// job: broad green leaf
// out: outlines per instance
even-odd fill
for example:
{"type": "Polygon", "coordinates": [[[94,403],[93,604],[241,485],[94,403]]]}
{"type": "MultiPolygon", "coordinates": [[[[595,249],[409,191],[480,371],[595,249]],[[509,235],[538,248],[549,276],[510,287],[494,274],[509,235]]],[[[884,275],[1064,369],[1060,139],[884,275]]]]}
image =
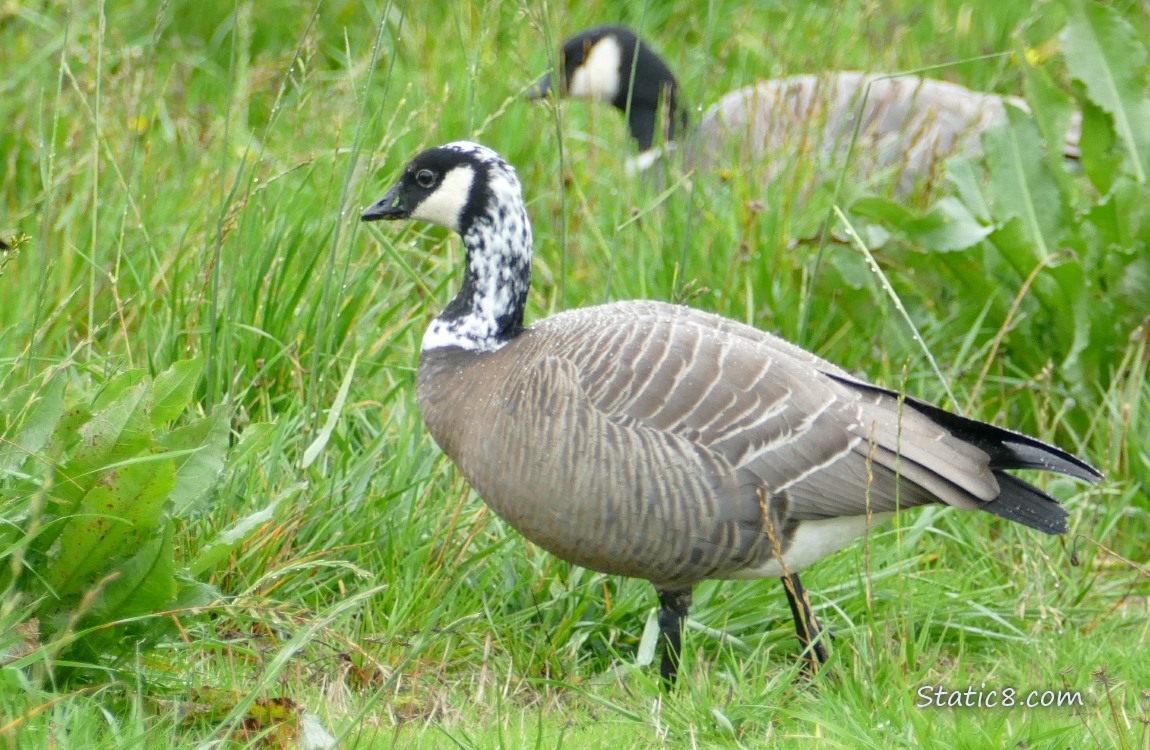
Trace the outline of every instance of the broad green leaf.
{"type": "MultiPolygon", "coordinates": [[[[1057,85],[1043,69],[1027,64],[1023,66],[1026,96],[1036,125],[1046,145],[1045,152],[1047,165],[1067,206],[1076,204],[1078,190],[1066,167],[1066,135],[1073,119],[1077,117],[1069,94],[1057,85]]],[[[1075,149],[1080,149],[1080,145],[1075,142],[1075,149]]],[[[1019,59],[1026,59],[1023,53],[1019,59]]]]}
{"type": "Polygon", "coordinates": [[[268,422],[250,423],[243,431],[229,453],[228,464],[232,467],[241,466],[253,459],[254,455],[267,446],[274,433],[275,424],[268,422]]]}
{"type": "Polygon", "coordinates": [[[952,197],[942,198],[923,215],[917,215],[901,204],[885,198],[867,197],[855,201],[851,207],[852,213],[868,218],[881,220],[893,229],[902,233],[912,242],[936,252],[947,252],[968,249],[984,239],[993,229],[978,220],[962,202],[952,197]]]}
{"type": "Polygon", "coordinates": [[[0,416],[5,420],[4,441],[0,446],[0,476],[23,464],[26,459],[41,452],[58,426],[65,411],[64,393],[65,379],[59,375],[42,386],[38,383],[26,386],[0,404],[0,416]]]}
{"type": "MultiPolygon", "coordinates": [[[[1014,297],[1021,289],[1025,281],[1043,261],[1035,255],[1030,232],[1023,219],[1012,217],[996,227],[988,239],[1007,262],[1014,275],[1011,279],[1005,268],[1001,271],[1006,277],[1001,281],[1007,295],[1014,297]]],[[[1059,337],[1059,346],[1064,347],[1068,345],[1068,337],[1073,327],[1067,300],[1060,296],[1057,285],[1049,274],[1049,268],[1039,272],[1025,297],[1039,301],[1043,309],[1038,314],[1043,335],[1059,337]]]]}
{"type": "Polygon", "coordinates": [[[1140,304],[1144,311],[1150,304],[1150,253],[1146,252],[1146,245],[1142,246],[1143,251],[1126,265],[1120,277],[1117,286],[1120,297],[1124,299],[1126,306],[1131,310],[1137,310],[1140,304]]]}
{"type": "Polygon", "coordinates": [[[46,449],[48,453],[54,456],[60,456],[72,451],[78,442],[80,429],[91,420],[92,412],[89,403],[85,401],[80,403],[70,403],[61,418],[46,449]]]}
{"type": "Polygon", "coordinates": [[[1103,263],[1112,258],[1114,253],[1128,253],[1133,251],[1145,227],[1150,229],[1150,186],[1141,185],[1125,178],[1118,181],[1110,192],[1084,214],[1083,228],[1088,234],[1090,246],[1095,255],[1092,260],[1103,263]]]}
{"type": "Polygon", "coordinates": [[[930,302],[943,305],[950,313],[973,314],[977,306],[988,306],[993,319],[1000,319],[1006,312],[1009,296],[1001,285],[987,283],[986,278],[994,276],[993,266],[987,262],[987,256],[996,257],[992,249],[988,250],[987,243],[970,247],[966,251],[934,254],[940,269],[945,268],[948,274],[940,279],[946,286],[946,297],[938,296],[930,302]]]}
{"type": "MultiPolygon", "coordinates": [[[[143,639],[153,639],[170,626],[170,618],[148,616],[174,607],[208,603],[216,594],[210,586],[194,581],[179,567],[174,553],[176,526],[168,510],[173,499],[183,509],[197,505],[222,475],[229,434],[228,411],[223,406],[179,429],[167,432],[161,428],[183,410],[195,384],[192,375],[198,363],[181,364],[157,379],[159,399],[152,398],[154,384],[132,370],[113,378],[94,399],[82,399],[80,405],[65,409],[63,377],[44,394],[21,395],[22,403],[34,399],[12,428],[31,438],[20,446],[43,445],[50,431],[54,455],[64,454],[51,489],[55,502],[47,506],[34,535],[16,525],[10,538],[0,538],[0,549],[27,549],[26,567],[31,573],[7,580],[32,602],[27,616],[37,615],[47,642],[60,637],[58,659],[82,663],[97,661],[143,639]],[[159,404],[158,421],[152,424],[153,406],[159,404]],[[55,419],[39,419],[40,407],[55,419]]],[[[260,430],[252,430],[247,444],[256,445],[260,430]]]]}
{"type": "Polygon", "coordinates": [[[1100,284],[1112,292],[1103,298],[1115,308],[1103,319],[1112,326],[1121,326],[1121,321],[1142,319],[1150,308],[1150,184],[1139,184],[1126,176],[1117,181],[1109,194],[1083,216],[1083,233],[1088,239],[1083,250],[1090,267],[1095,268],[1100,284]]]}
{"type": "Polygon", "coordinates": [[[167,460],[128,465],[102,475],[99,482],[85,495],[76,512],[59,535],[59,549],[50,557],[51,563],[42,573],[45,582],[60,598],[86,590],[115,567],[115,562],[132,553],[153,536],[156,531],[175,478],[174,461],[167,460]]]}
{"type": "Polygon", "coordinates": [[[105,587],[97,607],[92,614],[106,620],[115,620],[161,610],[169,606],[176,596],[177,590],[175,562],[173,545],[174,525],[170,520],[148,538],[130,555],[118,561],[114,568],[120,575],[105,587]]]}
{"type": "MultiPolygon", "coordinates": [[[[1061,303],[1059,310],[1061,318],[1057,323],[1062,329],[1060,338],[1064,343],[1065,348],[1061,355],[1061,365],[1066,370],[1081,376],[1078,359],[1081,353],[1091,344],[1091,294],[1081,265],[1076,258],[1068,258],[1052,265],[1045,270],[1055,280],[1061,303]]],[[[1082,377],[1075,377],[1072,382],[1080,387],[1083,383],[1082,377]]]]}
{"type": "Polygon", "coordinates": [[[6,393],[0,398],[0,435],[10,439],[14,436],[23,420],[25,412],[35,400],[41,387],[38,382],[29,382],[6,393]]]}
{"type": "Polygon", "coordinates": [[[882,221],[897,229],[901,229],[907,224],[915,220],[916,215],[902,203],[886,198],[875,196],[864,196],[851,203],[850,212],[866,218],[882,221]]]}
{"type": "Polygon", "coordinates": [[[176,362],[166,371],[157,375],[154,381],[151,414],[152,425],[158,427],[168,424],[177,417],[188,407],[203,369],[204,361],[201,356],[192,359],[176,362]]]}
{"type": "Polygon", "coordinates": [[[995,217],[1000,223],[1012,217],[1018,219],[1028,238],[1031,258],[1017,269],[1024,275],[1038,262],[1058,249],[1059,238],[1064,220],[1064,210],[1058,190],[1043,156],[1037,129],[1029,115],[1009,105],[1006,109],[1008,124],[988,130],[983,137],[989,179],[989,189],[995,217]]]}
{"type": "Polygon", "coordinates": [[[970,157],[955,156],[946,161],[946,178],[955,188],[958,198],[981,224],[992,224],[990,207],[987,203],[983,193],[982,178],[983,171],[980,165],[970,157]]]}
{"type": "Polygon", "coordinates": [[[224,468],[230,427],[226,409],[218,406],[211,414],[173,431],[159,440],[160,447],[170,451],[194,451],[175,460],[177,469],[175,483],[170,494],[173,515],[179,518],[198,507],[214,488],[224,468]]]}
{"type": "Polygon", "coordinates": [[[1043,359],[1052,358],[1060,362],[1073,358],[1089,341],[1089,306],[1090,292],[1086,284],[1084,271],[1078,259],[1064,254],[1049,256],[1040,261],[1035,259],[1030,241],[1030,235],[1021,219],[1012,218],[992,233],[989,239],[1015,270],[1018,280],[1011,285],[1021,291],[1024,280],[1035,274],[1032,284],[1025,295],[1040,302],[1041,309],[1032,313],[1035,327],[1031,334],[1047,342],[1038,346],[1043,359]]]}
{"type": "Polygon", "coordinates": [[[174,609],[187,609],[206,606],[223,597],[218,588],[208,583],[196,580],[188,570],[177,571],[175,578],[177,583],[177,595],[168,607],[174,609]]]}
{"type": "Polygon", "coordinates": [[[146,399],[149,389],[148,382],[142,382],[124,389],[117,398],[98,409],[93,409],[92,415],[77,431],[77,440],[71,456],[59,469],[53,490],[63,504],[65,513],[78,502],[97,480],[97,471],[106,466],[137,455],[149,446],[151,429],[146,412],[146,399]]]}
{"type": "MultiPolygon", "coordinates": [[[[836,294],[841,294],[848,289],[859,290],[872,288],[874,281],[870,268],[858,253],[834,252],[829,255],[828,273],[834,271],[826,280],[828,286],[836,290],[836,294]]],[[[849,300],[841,299],[839,304],[849,304],[849,300]]],[[[868,294],[864,304],[870,304],[868,294]]]]}
{"type": "Polygon", "coordinates": [[[903,228],[908,238],[926,249],[938,252],[949,252],[966,250],[980,242],[990,234],[993,227],[984,225],[977,220],[961,202],[951,196],[940,200],[923,216],[906,223],[903,228]]]}
{"type": "Polygon", "coordinates": [[[1080,99],[1082,115],[1082,133],[1079,141],[1081,153],[1080,160],[1085,173],[1100,194],[1105,195],[1110,192],[1114,183],[1122,173],[1123,157],[1113,133],[1112,120],[1107,113],[1084,96],[1080,99]]]}
{"type": "Polygon", "coordinates": [[[1146,182],[1150,173],[1150,102],[1147,96],[1148,55],[1144,40],[1116,10],[1103,4],[1086,0],[1072,0],[1067,24],[1062,37],[1062,49],[1070,75],[1083,82],[1088,96],[1113,118],[1115,131],[1128,156],[1131,171],[1138,182],[1146,182]]]}
{"type": "Polygon", "coordinates": [[[91,407],[93,412],[99,411],[106,408],[113,402],[120,398],[127,390],[144,382],[147,374],[143,369],[136,368],[123,371],[115,375],[99,390],[94,399],[91,407]]]}

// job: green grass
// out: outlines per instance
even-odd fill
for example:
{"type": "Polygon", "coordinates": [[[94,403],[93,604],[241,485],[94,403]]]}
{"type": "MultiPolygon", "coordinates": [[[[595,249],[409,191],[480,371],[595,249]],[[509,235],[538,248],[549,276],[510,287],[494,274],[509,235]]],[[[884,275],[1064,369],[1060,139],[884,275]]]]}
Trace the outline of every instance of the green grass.
{"type": "MultiPolygon", "coordinates": [[[[12,599],[0,606],[1,649],[33,654],[0,670],[0,746],[59,748],[192,747],[227,736],[242,746],[260,744],[247,701],[289,697],[352,747],[862,747],[1150,747],[1150,577],[1147,570],[1150,393],[1146,328],[1135,331],[1103,382],[1068,383],[1048,339],[994,341],[1023,278],[926,254],[893,240],[875,253],[967,414],[1029,430],[1091,460],[1109,475],[1100,489],[1044,479],[1071,511],[1071,534],[1053,540],[985,516],[916,512],[803,574],[821,618],[836,634],[832,665],[810,685],[800,679],[793,628],[778,582],[709,583],[697,588],[681,686],[658,707],[656,669],[634,665],[655,598],[648,584],[576,569],[527,544],[487,510],[425,434],[413,398],[421,331],[455,289],[460,242],[426,226],[363,226],[356,220],[418,149],[453,139],[479,139],[518,165],[534,220],[538,260],[528,319],[606,299],[690,297],[690,303],[774,331],[872,379],[939,402],[946,393],[893,305],[850,246],[832,241],[815,291],[803,297],[827,201],[796,202],[797,184],[778,184],[764,197],[738,179],[675,191],[666,201],[622,176],[622,155],[631,153],[620,118],[610,109],[570,103],[559,112],[520,100],[564,35],[600,22],[642,24],[700,104],[758,77],[836,68],[907,70],[952,62],[933,74],[977,88],[1019,94],[1023,75],[1010,53],[1030,3],[921,2],[761,4],[642,3],[621,17],[610,3],[456,5],[428,3],[151,3],[128,0],[114,4],[0,5],[0,237],[27,236],[0,275],[0,382],[6,392],[52,369],[93,389],[130,366],[156,373],[193,354],[208,360],[196,394],[202,413],[228,403],[235,432],[267,422],[265,440],[228,467],[209,510],[185,520],[175,543],[184,564],[234,522],[271,508],[252,536],[203,575],[224,595],[154,649],[131,652],[106,683],[60,683],[12,599]],[[1081,691],[1080,709],[916,708],[922,685],[980,686],[1081,691]],[[313,463],[302,464],[354,359],[355,372],[334,432],[313,463]]],[[[4,520],[18,521],[24,505],[5,490],[4,520]]],[[[1144,8],[1124,3],[1130,22],[1150,27],[1144,8]]]]}

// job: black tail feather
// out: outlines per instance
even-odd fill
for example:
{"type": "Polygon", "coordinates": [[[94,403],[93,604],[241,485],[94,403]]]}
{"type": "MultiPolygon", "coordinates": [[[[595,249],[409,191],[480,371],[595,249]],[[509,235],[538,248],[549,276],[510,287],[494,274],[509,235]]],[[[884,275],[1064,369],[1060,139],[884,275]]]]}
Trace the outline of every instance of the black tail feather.
{"type": "Polygon", "coordinates": [[[1091,466],[1060,449],[1022,435],[1014,436],[1000,441],[1001,452],[990,451],[992,469],[1031,469],[1058,473],[1070,476],[1092,483],[1100,481],[1104,476],[1091,466]]]}
{"type": "Polygon", "coordinates": [[[1100,481],[1104,476],[1093,467],[1067,452],[1029,436],[955,414],[916,399],[907,398],[906,402],[916,410],[925,414],[938,424],[951,432],[958,438],[976,446],[990,456],[990,468],[998,472],[1008,469],[1030,469],[1059,473],[1093,483],[1100,481]]]}
{"type": "MultiPolygon", "coordinates": [[[[989,456],[989,465],[999,484],[1000,494],[994,499],[979,506],[982,510],[1051,535],[1062,534],[1068,530],[1068,514],[1055,499],[1030,483],[1009,474],[1007,470],[1025,469],[1059,473],[1092,483],[1100,482],[1104,477],[1097,469],[1067,452],[1029,436],[955,414],[928,403],[905,396],[907,406],[923,414],[957,438],[978,448],[989,456]]],[[[846,378],[831,376],[858,389],[884,393],[895,398],[901,397],[898,392],[846,378]]]]}
{"type": "Polygon", "coordinates": [[[1001,492],[998,497],[982,506],[982,510],[1042,532],[1053,535],[1065,533],[1068,529],[1068,513],[1056,500],[1028,482],[1001,471],[996,471],[995,475],[999,483],[1001,492]]]}

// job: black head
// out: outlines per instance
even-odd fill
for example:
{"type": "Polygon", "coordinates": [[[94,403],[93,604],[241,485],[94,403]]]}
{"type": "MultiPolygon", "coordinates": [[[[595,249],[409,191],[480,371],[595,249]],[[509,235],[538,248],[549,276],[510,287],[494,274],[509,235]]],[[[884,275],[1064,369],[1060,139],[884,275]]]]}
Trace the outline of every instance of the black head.
{"type": "Polygon", "coordinates": [[[640,40],[632,30],[623,26],[605,25],[586,30],[566,39],[562,45],[560,62],[561,80],[558,87],[554,86],[550,72],[543,76],[529,93],[532,98],[545,98],[556,88],[561,97],[590,99],[608,102],[621,109],[627,106],[627,85],[631,80],[634,65],[634,100],[655,104],[664,90],[677,88],[677,81],[667,65],[649,44],[640,40]]]}
{"type": "Polygon", "coordinates": [[[521,189],[514,171],[496,152],[478,144],[462,141],[429,149],[418,154],[405,168],[399,180],[380,200],[365,211],[361,218],[365,221],[411,219],[428,221],[464,234],[475,218],[487,211],[496,191],[512,193],[521,197],[521,189]]]}
{"type": "Polygon", "coordinates": [[[553,86],[551,74],[544,75],[530,91],[531,98],[545,98],[556,88],[560,97],[588,99],[607,102],[621,111],[630,113],[630,128],[642,151],[653,146],[656,115],[662,105],[672,115],[667,120],[668,138],[672,140],[685,123],[686,114],[677,105],[677,81],[664,60],[629,28],[621,26],[600,26],[579,33],[564,42],[561,51],[560,69],[561,79],[557,87],[553,86]],[[633,81],[629,96],[628,85],[633,81]]]}

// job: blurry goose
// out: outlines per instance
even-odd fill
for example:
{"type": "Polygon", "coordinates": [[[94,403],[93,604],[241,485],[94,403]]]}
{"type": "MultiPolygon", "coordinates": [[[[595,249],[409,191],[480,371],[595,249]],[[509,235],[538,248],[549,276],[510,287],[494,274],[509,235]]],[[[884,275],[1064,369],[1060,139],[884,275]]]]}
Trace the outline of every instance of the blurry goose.
{"type": "MultiPolygon", "coordinates": [[[[890,171],[896,178],[896,191],[906,194],[930,177],[936,165],[952,154],[975,156],[981,153],[980,133],[1004,118],[1005,104],[1028,109],[1023,99],[973,91],[957,84],[911,75],[886,78],[847,70],[764,80],[726,94],[703,115],[694,140],[684,142],[683,150],[691,151],[687,166],[709,167],[763,161],[763,179],[768,182],[777,177],[785,161],[812,150],[826,169],[847,155],[858,117],[862,119],[851,160],[856,175],[871,176],[890,171]]],[[[561,51],[559,86],[546,73],[530,91],[533,98],[545,97],[556,88],[560,96],[608,102],[627,115],[629,128],[641,152],[629,165],[629,171],[644,171],[660,160],[662,142],[679,142],[688,134],[688,114],[680,99],[677,80],[663,59],[631,30],[621,26],[603,26],[586,30],[566,40],[561,51]],[[628,103],[628,85],[634,70],[634,82],[628,103]]],[[[1076,112],[1066,137],[1064,153],[1077,158],[1080,117],[1076,112]]]]}
{"type": "Polygon", "coordinates": [[[1020,468],[1057,472],[1093,482],[1102,475],[1066,452],[1029,437],[962,417],[859,380],[833,364],[770,334],[713,314],[653,301],[620,302],[565,312],[524,327],[524,310],[531,281],[532,233],[518,174],[498,153],[475,143],[456,142],[422,152],[407,165],[397,183],[361,216],[364,221],[410,219],[440,224],[462,235],[467,257],[461,289],[423,335],[416,400],[432,437],[491,508],[528,539],[561,558],[600,572],[648,579],[659,593],[663,679],[673,681],[679,660],[680,631],[695,584],[706,579],[782,577],[803,646],[819,664],[828,656],[798,574],[810,564],[838,550],[899,508],[936,504],[985,511],[1052,535],[1067,531],[1067,513],[1046,493],[1006,472],[1020,468]]]}

